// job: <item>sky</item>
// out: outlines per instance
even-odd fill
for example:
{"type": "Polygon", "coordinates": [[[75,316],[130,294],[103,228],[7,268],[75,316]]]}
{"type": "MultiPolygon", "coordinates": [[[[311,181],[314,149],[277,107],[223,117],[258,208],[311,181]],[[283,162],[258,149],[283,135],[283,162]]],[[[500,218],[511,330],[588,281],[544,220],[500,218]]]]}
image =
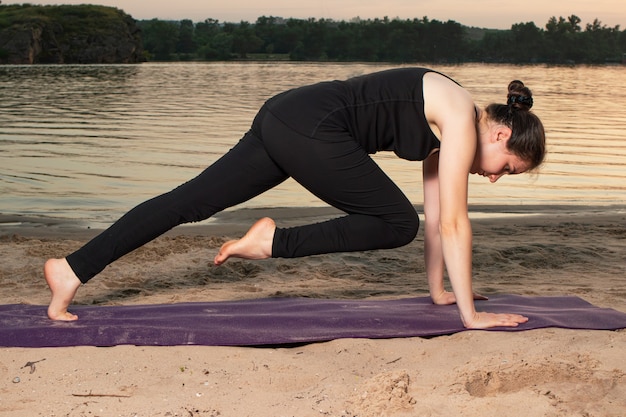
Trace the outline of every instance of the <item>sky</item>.
{"type": "Polygon", "coordinates": [[[510,29],[512,24],[519,23],[533,22],[542,29],[551,17],[576,15],[581,19],[583,28],[597,18],[604,25],[611,27],[619,25],[621,30],[626,30],[626,2],[622,0],[527,0],[507,1],[485,0],[174,0],[75,0],[53,1],[40,0],[24,1],[1,0],[2,5],[26,3],[47,5],[88,3],[117,7],[139,20],[156,18],[177,20],[188,19],[197,22],[210,18],[225,22],[247,21],[253,24],[259,16],[348,20],[357,17],[364,19],[372,18],[409,19],[427,17],[432,20],[453,20],[463,25],[495,29],[510,29]]]}

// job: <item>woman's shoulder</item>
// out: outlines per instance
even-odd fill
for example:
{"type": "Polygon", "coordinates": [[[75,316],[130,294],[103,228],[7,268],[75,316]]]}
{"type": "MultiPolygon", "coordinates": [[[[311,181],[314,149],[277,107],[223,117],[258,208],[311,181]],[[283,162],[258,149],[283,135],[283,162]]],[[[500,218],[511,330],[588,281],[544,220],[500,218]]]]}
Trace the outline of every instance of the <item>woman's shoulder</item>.
{"type": "Polygon", "coordinates": [[[423,78],[423,83],[424,97],[431,100],[454,101],[461,101],[472,106],[474,105],[473,99],[467,90],[454,80],[446,75],[435,71],[432,71],[425,74],[423,78]]]}
{"type": "Polygon", "coordinates": [[[445,75],[436,72],[432,72],[425,75],[423,82],[424,110],[428,121],[440,127],[448,121],[453,120],[464,120],[466,115],[468,122],[474,123],[477,117],[476,106],[470,93],[459,84],[445,75]]]}

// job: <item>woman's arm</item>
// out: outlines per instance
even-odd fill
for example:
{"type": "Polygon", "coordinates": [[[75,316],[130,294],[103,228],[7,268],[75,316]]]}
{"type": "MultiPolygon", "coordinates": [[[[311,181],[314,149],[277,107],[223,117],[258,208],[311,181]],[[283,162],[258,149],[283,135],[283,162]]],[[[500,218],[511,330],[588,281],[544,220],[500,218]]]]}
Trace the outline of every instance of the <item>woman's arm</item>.
{"type": "MultiPolygon", "coordinates": [[[[437,251],[441,249],[441,257],[445,259],[445,263],[462,319],[465,325],[472,322],[476,313],[474,306],[472,290],[472,234],[467,205],[468,185],[468,176],[476,152],[477,138],[473,101],[467,92],[459,86],[439,74],[429,73],[424,76],[425,111],[429,122],[435,126],[441,137],[441,145],[437,161],[437,170],[433,165],[435,161],[425,161],[426,172],[425,193],[425,209],[438,208],[438,223],[440,242],[438,248],[434,248],[434,241],[427,249],[427,261],[437,263],[437,251]],[[435,183],[439,189],[434,189],[435,183]],[[438,201],[432,200],[438,197],[438,201]]],[[[443,282],[439,285],[438,270],[439,266],[429,265],[426,272],[438,273],[432,279],[435,292],[443,292],[443,282]]],[[[431,230],[430,237],[435,236],[431,230]]],[[[440,279],[443,280],[443,270],[440,279]]]]}
{"type": "Polygon", "coordinates": [[[439,230],[439,188],[438,175],[439,153],[436,152],[423,161],[423,182],[424,204],[425,227],[424,246],[424,257],[430,296],[434,304],[454,304],[453,295],[445,291],[444,282],[444,263],[439,230]]]}
{"type": "MultiPolygon", "coordinates": [[[[444,284],[444,275],[445,267],[439,230],[439,188],[438,175],[439,153],[437,152],[427,158],[423,163],[423,180],[425,229],[424,246],[424,257],[429,288],[429,294],[434,304],[443,305],[447,305],[456,303],[456,299],[453,292],[446,291],[444,284]]],[[[488,298],[478,294],[474,293],[473,300],[487,300],[488,298]]]]}
{"type": "MultiPolygon", "coordinates": [[[[468,212],[468,177],[477,149],[477,137],[474,102],[467,92],[459,86],[439,74],[429,73],[424,76],[424,94],[426,115],[430,123],[434,124],[441,134],[441,144],[438,161],[439,209],[439,228],[443,257],[463,324],[469,328],[480,328],[498,326],[515,326],[526,319],[521,316],[504,314],[477,313],[474,306],[472,287],[472,232],[468,212]]],[[[434,193],[430,191],[429,197],[434,193]]]]}

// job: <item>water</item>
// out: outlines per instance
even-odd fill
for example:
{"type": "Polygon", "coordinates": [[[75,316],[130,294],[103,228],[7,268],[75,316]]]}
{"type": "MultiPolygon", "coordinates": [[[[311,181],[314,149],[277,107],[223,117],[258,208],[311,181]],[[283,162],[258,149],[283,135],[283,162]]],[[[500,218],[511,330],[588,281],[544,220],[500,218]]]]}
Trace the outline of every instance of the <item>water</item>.
{"type": "MultiPolygon", "coordinates": [[[[95,226],[107,224],[141,201],[166,191],[194,176],[234,145],[248,128],[257,110],[268,97],[287,88],[330,79],[340,79],[392,67],[379,64],[272,63],[176,63],[166,64],[76,66],[0,66],[0,213],[65,218],[95,226]]],[[[508,81],[521,78],[535,94],[535,110],[546,126],[549,144],[549,159],[538,176],[524,175],[505,177],[492,186],[485,178],[470,176],[470,203],[476,205],[512,205],[517,206],[578,204],[603,206],[626,203],[626,66],[588,67],[510,66],[473,64],[458,66],[435,66],[465,86],[481,106],[493,101],[504,101],[508,81]]],[[[421,163],[402,161],[390,153],[380,153],[374,157],[417,205],[422,202],[421,163]]],[[[243,207],[322,206],[321,202],[293,182],[289,182],[248,202],[243,207]]]]}

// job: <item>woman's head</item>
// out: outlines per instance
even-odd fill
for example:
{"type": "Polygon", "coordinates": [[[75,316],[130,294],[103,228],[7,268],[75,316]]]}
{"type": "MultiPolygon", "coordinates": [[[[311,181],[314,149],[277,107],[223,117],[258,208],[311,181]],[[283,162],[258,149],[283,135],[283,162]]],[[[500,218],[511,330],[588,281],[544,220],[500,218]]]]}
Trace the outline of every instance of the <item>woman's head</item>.
{"type": "Polygon", "coordinates": [[[506,146],[509,151],[528,164],[528,170],[533,170],[540,166],[545,158],[546,148],[545,132],[542,124],[538,117],[530,111],[533,104],[532,92],[520,80],[513,80],[508,87],[507,104],[491,104],[486,107],[487,118],[491,121],[511,129],[511,135],[506,146]]]}

